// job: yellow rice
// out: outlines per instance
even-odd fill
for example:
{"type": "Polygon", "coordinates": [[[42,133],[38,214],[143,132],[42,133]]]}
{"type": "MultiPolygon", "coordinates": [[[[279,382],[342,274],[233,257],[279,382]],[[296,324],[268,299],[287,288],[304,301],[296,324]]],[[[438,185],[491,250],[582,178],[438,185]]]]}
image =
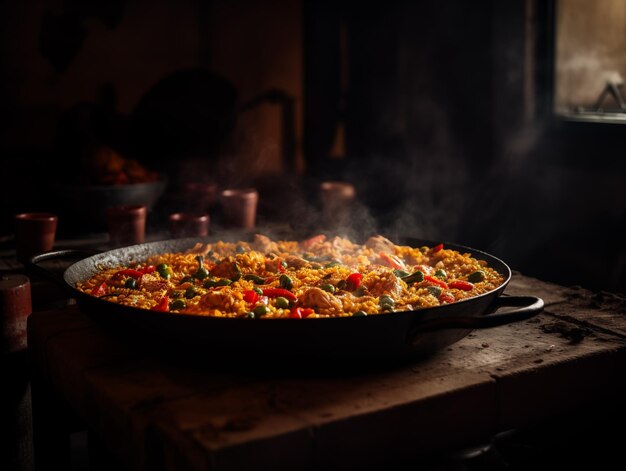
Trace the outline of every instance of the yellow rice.
{"type": "Polygon", "coordinates": [[[504,282],[504,277],[481,260],[448,248],[399,246],[379,236],[371,238],[363,245],[338,237],[327,239],[322,236],[306,241],[273,241],[259,234],[253,242],[219,242],[197,246],[183,253],[164,253],[134,263],[130,266],[104,269],[91,278],[77,284],[79,290],[114,303],[141,308],[204,316],[266,318],[303,317],[307,318],[381,314],[437,306],[482,294],[494,290],[504,282]],[[418,271],[427,277],[421,281],[407,283],[403,278],[418,271]],[[139,277],[118,273],[125,268],[148,272],[139,277]],[[281,287],[291,294],[280,300],[272,289],[281,287]],[[355,272],[362,276],[357,288],[347,280],[355,272]],[[153,267],[165,265],[171,275],[167,278],[153,267]],[[201,261],[208,274],[206,278],[198,275],[201,261]],[[281,285],[281,275],[291,281],[290,286],[281,285]],[[128,287],[129,278],[135,279],[135,287],[128,287]],[[256,281],[249,279],[252,275],[259,277],[256,281]]]}

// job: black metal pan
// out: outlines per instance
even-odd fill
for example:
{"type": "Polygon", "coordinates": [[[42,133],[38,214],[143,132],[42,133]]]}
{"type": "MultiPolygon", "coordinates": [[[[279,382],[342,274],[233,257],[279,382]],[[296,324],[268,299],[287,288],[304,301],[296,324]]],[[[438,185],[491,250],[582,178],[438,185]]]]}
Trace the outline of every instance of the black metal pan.
{"type": "MultiPolygon", "coordinates": [[[[222,318],[155,312],[116,304],[90,296],[76,289],[76,283],[92,276],[103,267],[114,267],[144,260],[151,255],[186,250],[198,242],[207,243],[209,238],[160,241],[115,249],[87,257],[71,265],[64,273],[60,282],[76,300],[82,311],[109,326],[115,333],[139,340],[150,339],[165,350],[191,347],[202,354],[217,354],[219,358],[264,358],[268,361],[277,361],[291,355],[304,359],[341,358],[379,359],[408,358],[432,353],[463,338],[473,330],[500,326],[532,317],[543,309],[544,302],[536,296],[507,296],[502,294],[511,277],[511,270],[503,261],[491,255],[474,249],[452,244],[445,246],[484,260],[504,277],[504,283],[496,289],[476,297],[431,308],[359,317],[308,319],[258,319],[222,318]],[[509,308],[499,312],[495,312],[501,308],[509,308]]],[[[44,253],[33,257],[28,267],[32,270],[50,276],[50,272],[39,265],[44,261],[76,254],[73,250],[44,253]]],[[[411,246],[437,245],[429,241],[407,239],[401,242],[411,246]]]]}

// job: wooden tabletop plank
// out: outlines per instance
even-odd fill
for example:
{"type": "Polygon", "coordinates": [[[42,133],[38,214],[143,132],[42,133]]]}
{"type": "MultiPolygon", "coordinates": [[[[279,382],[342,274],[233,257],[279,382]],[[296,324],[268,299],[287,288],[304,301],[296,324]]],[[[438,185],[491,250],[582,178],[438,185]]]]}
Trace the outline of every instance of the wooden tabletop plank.
{"type": "Polygon", "coordinates": [[[75,306],[70,308],[50,311],[45,311],[29,315],[27,322],[28,346],[30,355],[42,375],[49,380],[49,375],[50,367],[47,356],[47,349],[48,341],[61,333],[73,330],[82,330],[93,322],[85,315],[76,315],[79,308],[75,306]]]}
{"type": "MultiPolygon", "coordinates": [[[[622,346],[618,348],[602,348],[592,352],[578,351],[579,355],[555,355],[551,357],[549,364],[537,363],[534,367],[520,366],[501,375],[496,375],[498,390],[499,419],[502,429],[518,428],[574,411],[578,409],[607,401],[621,399],[626,389],[622,377],[626,367],[626,349],[622,346]]],[[[595,343],[592,339],[588,343],[595,343]]]]}
{"type": "Polygon", "coordinates": [[[517,296],[530,295],[540,297],[544,302],[546,306],[549,306],[566,301],[568,298],[567,294],[568,288],[551,283],[542,281],[535,278],[524,276],[517,272],[513,272],[511,279],[505,291],[506,294],[517,296]]]}
{"type": "Polygon", "coordinates": [[[568,302],[555,305],[552,309],[553,314],[565,320],[575,321],[579,323],[583,326],[587,326],[608,331],[620,336],[626,338],[626,296],[603,292],[593,293],[582,288],[578,287],[571,287],[566,292],[568,302]]]}
{"type": "Polygon", "coordinates": [[[291,375],[214,371],[209,361],[205,366],[173,359],[167,360],[136,350],[105,333],[76,307],[32,315],[29,321],[29,341],[36,363],[63,397],[70,401],[106,444],[131,469],[149,469],[156,463],[167,464],[166,469],[240,469],[245,465],[269,464],[275,470],[281,466],[333,468],[389,462],[389,452],[399,459],[473,440],[566,410],[590,399],[603,397],[603,391],[623,386],[614,379],[626,366],[626,340],[612,332],[625,326],[615,314],[608,326],[601,315],[590,324],[586,333],[571,337],[582,322],[575,316],[568,320],[563,315],[570,300],[566,289],[555,289],[536,280],[515,276],[509,288],[516,294],[544,293],[550,302],[546,312],[531,320],[487,330],[475,331],[457,343],[419,361],[383,369],[291,375]],[[555,329],[554,322],[564,323],[555,329]]]}

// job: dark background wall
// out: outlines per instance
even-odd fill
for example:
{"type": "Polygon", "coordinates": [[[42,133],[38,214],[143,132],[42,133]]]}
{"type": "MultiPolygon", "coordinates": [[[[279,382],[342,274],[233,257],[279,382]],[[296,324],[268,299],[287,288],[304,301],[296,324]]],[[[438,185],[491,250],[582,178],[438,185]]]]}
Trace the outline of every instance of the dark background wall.
{"type": "Polygon", "coordinates": [[[562,283],[626,292],[626,177],[622,147],[626,130],[625,126],[561,121],[552,112],[555,2],[529,0],[472,2],[449,0],[438,2],[382,2],[236,1],[83,2],[42,0],[2,6],[3,62],[1,134],[5,182],[2,186],[2,235],[11,234],[11,215],[19,211],[48,209],[55,204],[49,181],[62,179],[73,156],[57,151],[58,125],[65,112],[81,102],[112,107],[122,129],[142,98],[161,78],[184,68],[199,67],[224,79],[234,91],[237,106],[275,88],[289,95],[295,105],[293,131],[296,175],[284,173],[284,114],[270,101],[238,116],[223,144],[169,157],[170,168],[194,172],[184,162],[226,161],[227,170],[267,185],[279,195],[278,204],[284,211],[273,211],[272,218],[307,219],[295,202],[307,209],[313,206],[315,182],[328,177],[354,182],[363,207],[352,227],[396,236],[405,234],[469,245],[491,252],[527,274],[562,283]],[[60,52],[51,55],[51,44],[60,45],[60,52]]]}
{"type": "Polygon", "coordinates": [[[624,125],[576,123],[559,119],[553,112],[555,11],[558,2],[467,2],[450,0],[436,3],[394,2],[365,7],[347,1],[341,11],[323,4],[311,7],[313,19],[304,37],[320,47],[312,51],[308,73],[317,79],[305,90],[305,99],[313,103],[305,117],[305,155],[314,162],[311,168],[320,175],[337,175],[354,181],[379,224],[378,229],[393,235],[410,234],[465,243],[494,253],[526,273],[564,284],[581,284],[592,288],[624,291],[626,280],[626,173],[621,149],[626,133],[624,125]],[[334,123],[330,116],[346,126],[346,161],[330,159],[320,143],[330,144],[334,123]],[[342,35],[347,35],[348,86],[339,91],[331,86],[342,80],[342,59],[332,52],[342,49],[342,35]],[[329,31],[338,31],[335,42],[328,39],[329,31]],[[320,63],[329,71],[320,80],[320,63]],[[326,103],[324,111],[318,111],[320,99],[326,103]]]}

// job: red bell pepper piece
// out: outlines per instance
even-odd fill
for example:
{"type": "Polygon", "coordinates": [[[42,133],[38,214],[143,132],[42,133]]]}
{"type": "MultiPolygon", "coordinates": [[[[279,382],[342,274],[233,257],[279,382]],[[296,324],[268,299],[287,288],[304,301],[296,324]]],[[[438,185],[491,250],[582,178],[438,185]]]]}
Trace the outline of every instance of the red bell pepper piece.
{"type": "Polygon", "coordinates": [[[280,297],[278,296],[284,297],[290,300],[297,301],[297,298],[295,294],[285,289],[281,288],[265,288],[261,290],[263,291],[263,296],[274,297],[280,297]]]}
{"type": "Polygon", "coordinates": [[[424,277],[424,281],[427,281],[438,286],[439,286],[444,289],[448,289],[448,284],[443,281],[439,279],[429,275],[425,275],[424,277]]]}
{"type": "Polygon", "coordinates": [[[159,303],[150,309],[154,311],[165,312],[168,310],[169,302],[169,298],[166,294],[159,302],[159,303]]]}
{"type": "Polygon", "coordinates": [[[136,279],[140,279],[144,274],[148,274],[153,273],[156,269],[156,267],[152,265],[148,265],[148,266],[136,269],[124,269],[116,272],[113,276],[117,277],[122,276],[128,276],[136,279]]]}
{"type": "Polygon", "coordinates": [[[96,297],[100,297],[106,294],[107,294],[107,286],[106,282],[103,282],[91,290],[91,295],[96,297]]]}
{"type": "Polygon", "coordinates": [[[144,273],[138,270],[132,269],[124,269],[115,273],[114,276],[121,276],[119,275],[125,276],[129,276],[135,278],[140,278],[142,277],[144,273]]]}
{"type": "Polygon", "coordinates": [[[436,253],[442,250],[445,244],[441,243],[440,244],[433,246],[431,250],[431,253],[436,253]]]}
{"type": "Polygon", "coordinates": [[[347,277],[346,282],[346,289],[349,291],[354,291],[360,286],[363,276],[361,273],[353,273],[347,277]]]}
{"type": "Polygon", "coordinates": [[[286,269],[282,262],[280,258],[277,258],[277,268],[278,272],[283,273],[285,273],[286,269]]]}
{"type": "Polygon", "coordinates": [[[442,292],[439,298],[440,303],[451,303],[455,302],[455,298],[450,293],[442,292]]]}
{"type": "Polygon", "coordinates": [[[379,255],[386,264],[395,269],[406,271],[406,266],[403,261],[394,255],[390,255],[380,251],[379,255]]]}
{"type": "Polygon", "coordinates": [[[310,308],[307,308],[295,307],[291,309],[289,318],[296,318],[300,319],[305,318],[309,316],[314,313],[314,309],[310,308]]]}
{"type": "Polygon", "coordinates": [[[243,292],[243,299],[248,303],[256,304],[258,301],[260,297],[260,295],[256,292],[252,290],[247,290],[243,292]]]}
{"type": "Polygon", "coordinates": [[[448,284],[449,288],[458,289],[465,291],[469,291],[473,289],[474,288],[474,284],[468,281],[460,280],[456,280],[449,283],[448,284]]]}

